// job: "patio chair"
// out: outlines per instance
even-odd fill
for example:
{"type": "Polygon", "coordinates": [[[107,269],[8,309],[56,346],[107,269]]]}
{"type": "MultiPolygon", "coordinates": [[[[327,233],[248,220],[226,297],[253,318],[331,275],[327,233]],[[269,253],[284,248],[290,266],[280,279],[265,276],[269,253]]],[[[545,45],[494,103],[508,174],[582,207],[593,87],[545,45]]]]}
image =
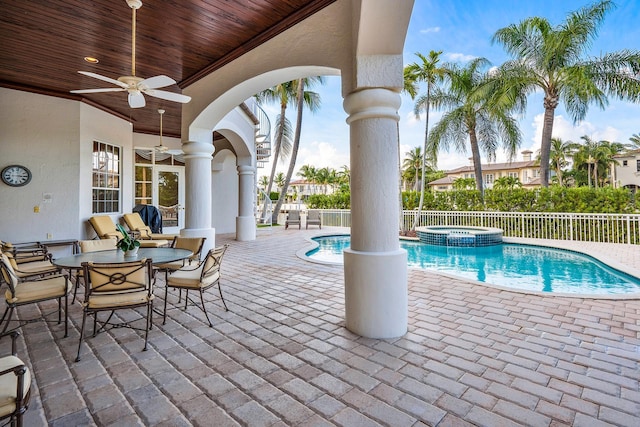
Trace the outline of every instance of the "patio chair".
{"type": "Polygon", "coordinates": [[[318,225],[321,230],[321,226],[322,228],[320,211],[318,210],[309,210],[307,216],[306,225],[306,229],[308,229],[309,225],[318,225]]]}
{"type": "Polygon", "coordinates": [[[4,253],[7,257],[19,281],[27,280],[31,278],[41,277],[52,274],[58,273],[62,270],[51,262],[51,254],[42,248],[27,251],[13,252],[5,252],[0,250],[0,253],[4,253]]]}
{"type": "MultiPolygon", "coordinates": [[[[25,305],[38,303],[43,301],[56,299],[58,302],[58,324],[61,323],[62,309],[62,299],[64,296],[65,326],[65,338],[68,334],[68,298],[67,296],[71,289],[71,283],[68,279],[67,275],[60,274],[50,275],[36,279],[26,279],[21,281],[16,274],[8,257],[4,253],[0,255],[0,269],[4,280],[7,284],[9,288],[5,294],[7,307],[0,321],[0,325],[6,319],[6,323],[3,328],[2,333],[3,335],[7,330],[15,308],[25,305]]],[[[32,320],[24,320],[15,329],[32,320]]],[[[47,317],[46,313],[43,317],[47,317]]]]}
{"type": "MultiPolygon", "coordinates": [[[[117,241],[114,239],[101,239],[99,240],[82,240],[78,242],[81,253],[95,252],[107,250],[114,250],[118,247],[116,245],[117,241]]],[[[72,304],[76,303],[75,302],[78,288],[79,288],[80,282],[84,280],[84,273],[82,269],[76,271],[76,281],[74,289],[74,295],[72,300],[72,304]]]]}
{"type": "Polygon", "coordinates": [[[117,263],[82,263],[85,282],[85,296],[83,304],[83,316],[76,362],[80,360],[80,356],[87,315],[94,315],[93,336],[109,327],[128,327],[136,330],[130,323],[110,323],[112,316],[116,310],[146,307],[145,324],[145,342],[143,350],[147,350],[148,332],[152,325],[153,294],[152,287],[152,260],[147,258],[136,261],[117,263]],[[100,330],[97,330],[98,314],[102,311],[112,311],[105,322],[101,322],[100,330]]]}
{"type": "Polygon", "coordinates": [[[223,256],[229,245],[225,245],[212,249],[208,252],[204,260],[196,267],[186,266],[166,276],[166,280],[164,310],[163,325],[166,321],[168,292],[169,287],[186,291],[185,302],[185,311],[189,302],[193,305],[199,305],[189,298],[188,290],[199,290],[201,306],[200,309],[203,311],[210,326],[214,327],[209,318],[205,305],[203,292],[217,284],[220,296],[226,312],[228,309],[222,293],[220,282],[220,269],[223,256]]]}
{"type": "Polygon", "coordinates": [[[290,210],[288,214],[285,223],[285,229],[287,229],[289,225],[298,225],[299,229],[301,228],[301,224],[300,211],[298,210],[290,210]]]}
{"type": "MultiPolygon", "coordinates": [[[[122,234],[117,229],[111,217],[104,215],[97,216],[94,216],[89,219],[90,224],[100,239],[115,239],[116,241],[122,238],[122,234]]],[[[140,247],[161,247],[169,245],[169,240],[140,240],[140,247]]]]}
{"type": "Polygon", "coordinates": [[[174,234],[152,233],[151,227],[145,224],[142,218],[138,212],[132,212],[134,213],[125,214],[123,217],[124,221],[129,229],[139,234],[138,238],[142,240],[165,240],[170,241],[178,236],[174,234]]]}
{"type": "Polygon", "coordinates": [[[22,417],[28,408],[31,392],[31,373],[22,360],[17,357],[17,349],[16,340],[20,334],[16,331],[12,331],[11,336],[12,340],[11,355],[0,358],[0,420],[4,420],[9,419],[9,423],[19,427],[23,425],[22,417]]]}
{"type": "Polygon", "coordinates": [[[186,265],[194,263],[199,264],[202,250],[206,238],[202,237],[183,237],[177,236],[173,241],[171,248],[182,249],[187,249],[193,253],[190,257],[186,259],[163,264],[159,264],[155,265],[155,268],[162,271],[173,271],[178,270],[186,265]]]}

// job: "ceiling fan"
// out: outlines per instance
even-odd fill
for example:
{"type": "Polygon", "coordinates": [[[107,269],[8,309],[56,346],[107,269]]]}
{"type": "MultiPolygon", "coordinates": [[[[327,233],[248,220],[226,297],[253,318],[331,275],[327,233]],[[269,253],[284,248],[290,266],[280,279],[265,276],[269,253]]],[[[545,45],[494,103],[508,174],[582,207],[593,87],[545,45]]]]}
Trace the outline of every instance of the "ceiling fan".
{"type": "Polygon", "coordinates": [[[128,91],[128,103],[131,108],[140,108],[146,106],[144,94],[170,101],[184,103],[188,103],[191,99],[189,96],[157,89],[175,84],[175,80],[165,75],[160,75],[144,79],[135,75],[135,57],[136,35],[136,10],[142,7],[142,0],[126,0],[126,2],[132,10],[132,69],[130,76],[121,76],[117,80],[91,72],[77,71],[81,74],[114,84],[118,88],[100,88],[94,89],[72,90],[71,93],[93,93],[128,91]]]}
{"type": "Polygon", "coordinates": [[[162,141],[163,133],[163,115],[166,111],[163,109],[158,109],[158,113],[160,114],[160,138],[159,145],[154,147],[157,153],[164,153],[172,155],[178,155],[183,154],[182,150],[172,150],[168,147],[163,145],[163,139],[162,141]]]}

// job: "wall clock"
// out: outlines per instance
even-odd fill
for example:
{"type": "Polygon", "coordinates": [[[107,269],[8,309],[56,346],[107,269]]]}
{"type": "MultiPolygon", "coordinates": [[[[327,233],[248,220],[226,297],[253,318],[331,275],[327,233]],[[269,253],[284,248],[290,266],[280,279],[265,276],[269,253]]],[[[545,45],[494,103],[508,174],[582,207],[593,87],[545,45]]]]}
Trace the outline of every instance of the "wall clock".
{"type": "Polygon", "coordinates": [[[16,187],[23,186],[29,183],[32,177],[30,170],[24,166],[18,165],[9,165],[2,170],[0,177],[4,183],[10,186],[16,187]]]}

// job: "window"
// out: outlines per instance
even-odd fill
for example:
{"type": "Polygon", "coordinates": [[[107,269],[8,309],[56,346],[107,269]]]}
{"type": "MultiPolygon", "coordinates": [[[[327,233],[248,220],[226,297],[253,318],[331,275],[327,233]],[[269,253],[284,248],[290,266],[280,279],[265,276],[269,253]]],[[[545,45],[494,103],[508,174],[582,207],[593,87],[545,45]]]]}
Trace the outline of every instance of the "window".
{"type": "Polygon", "coordinates": [[[121,164],[120,147],[109,144],[94,141],[93,145],[92,166],[92,211],[94,214],[99,213],[116,213],[120,211],[121,173],[121,164]]]}
{"type": "Polygon", "coordinates": [[[492,174],[486,174],[485,177],[485,184],[490,185],[488,184],[493,184],[494,180],[494,175],[492,174]]]}
{"type": "Polygon", "coordinates": [[[628,161],[627,160],[623,160],[623,164],[621,165],[625,166],[628,166],[628,161]]]}
{"type": "Polygon", "coordinates": [[[640,160],[636,160],[637,173],[638,172],[640,172],[640,160]]]}
{"type": "Polygon", "coordinates": [[[143,204],[148,205],[152,205],[152,179],[152,156],[150,150],[145,150],[135,149],[135,170],[134,193],[134,205],[143,204]]]}
{"type": "Polygon", "coordinates": [[[508,175],[511,178],[516,178],[517,180],[518,176],[518,173],[516,172],[509,172],[508,175]]]}

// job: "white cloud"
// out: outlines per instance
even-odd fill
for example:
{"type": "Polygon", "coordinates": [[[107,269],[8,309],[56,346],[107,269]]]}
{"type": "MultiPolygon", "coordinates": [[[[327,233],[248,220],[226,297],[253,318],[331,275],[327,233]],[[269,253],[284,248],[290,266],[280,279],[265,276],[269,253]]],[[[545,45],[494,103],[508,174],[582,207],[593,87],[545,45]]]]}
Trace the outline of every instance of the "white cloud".
{"type": "MultiPolygon", "coordinates": [[[[566,141],[568,140],[579,143],[582,142],[581,137],[586,135],[595,140],[619,141],[623,139],[621,130],[609,125],[601,127],[587,121],[580,122],[575,126],[561,115],[557,115],[554,119],[553,132],[553,136],[566,141]]],[[[531,125],[534,129],[534,135],[532,139],[532,145],[530,149],[534,152],[540,148],[540,143],[542,135],[543,123],[544,114],[539,114],[534,117],[534,121],[531,125]]]]}
{"type": "Polygon", "coordinates": [[[460,53],[445,53],[444,55],[446,59],[450,61],[459,62],[467,62],[477,58],[477,56],[460,53]]]}
{"type": "Polygon", "coordinates": [[[428,28],[420,30],[420,32],[421,34],[436,33],[440,32],[441,27],[432,27],[428,28]]]}

